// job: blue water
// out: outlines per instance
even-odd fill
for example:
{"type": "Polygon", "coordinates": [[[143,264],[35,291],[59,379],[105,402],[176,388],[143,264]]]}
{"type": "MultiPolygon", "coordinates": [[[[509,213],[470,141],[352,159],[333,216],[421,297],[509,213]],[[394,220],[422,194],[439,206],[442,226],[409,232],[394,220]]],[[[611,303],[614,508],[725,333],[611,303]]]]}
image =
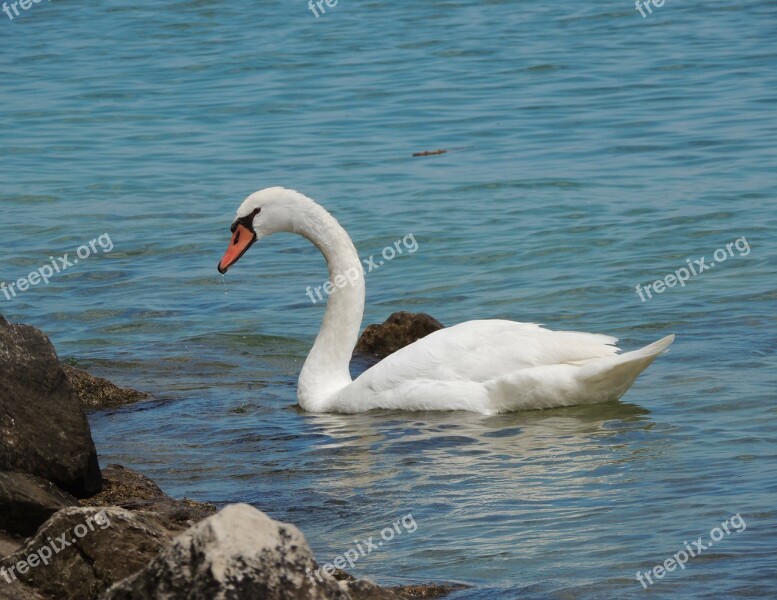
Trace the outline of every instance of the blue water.
{"type": "Polygon", "coordinates": [[[42,1],[11,22],[0,12],[1,202],[0,281],[12,282],[107,233],[112,245],[9,300],[0,294],[0,313],[45,329],[65,360],[155,395],[150,403],[90,415],[102,465],[118,461],[152,476],[171,494],[219,502],[246,502],[299,525],[323,563],[410,512],[418,525],[358,562],[352,572],[386,583],[457,581],[475,586],[456,599],[777,598],[777,418],[776,393],[777,6],[769,2],[669,2],[643,19],[629,0],[581,3],[341,1],[316,20],[303,0],[282,3],[175,1],[160,3],[42,1]],[[272,185],[292,186],[320,201],[343,222],[364,258],[412,233],[419,246],[369,274],[365,326],[399,310],[426,311],[448,324],[473,318],[498,317],[616,335],[629,350],[674,331],[677,341],[617,404],[488,417],[460,413],[315,416],[294,409],[296,377],[324,312],[304,292],[325,280],[324,260],[301,238],[279,235],[256,246],[227,276],[227,295],[215,267],[226,246],[234,210],[248,193],[272,185]],[[635,579],[738,512],[748,525],[644,590],[635,579]],[[737,241],[724,262],[643,302],[635,290],[737,241]],[[450,148],[446,154],[413,159],[413,152],[450,148]]]}

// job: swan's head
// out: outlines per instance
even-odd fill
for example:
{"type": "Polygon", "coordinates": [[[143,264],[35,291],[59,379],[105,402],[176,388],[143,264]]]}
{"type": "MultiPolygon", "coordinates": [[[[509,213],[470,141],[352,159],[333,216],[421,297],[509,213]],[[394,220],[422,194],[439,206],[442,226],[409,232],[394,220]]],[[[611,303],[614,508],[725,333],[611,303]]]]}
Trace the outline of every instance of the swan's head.
{"type": "Polygon", "coordinates": [[[218,266],[218,271],[223,274],[246,253],[251,246],[264,237],[277,232],[297,232],[300,215],[305,213],[305,209],[312,201],[296,191],[280,187],[273,187],[258,191],[248,196],[238,209],[231,227],[232,237],[228,247],[218,266]]]}

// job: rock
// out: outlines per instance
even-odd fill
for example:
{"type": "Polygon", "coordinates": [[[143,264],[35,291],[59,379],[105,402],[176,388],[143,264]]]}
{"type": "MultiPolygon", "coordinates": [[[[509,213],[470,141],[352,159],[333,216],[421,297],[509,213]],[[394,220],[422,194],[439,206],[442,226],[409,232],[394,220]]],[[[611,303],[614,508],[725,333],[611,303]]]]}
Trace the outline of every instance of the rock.
{"type": "MultiPolygon", "coordinates": [[[[13,553],[23,545],[24,540],[13,536],[2,531],[0,531],[0,558],[5,557],[13,553]]],[[[2,579],[0,579],[0,584],[2,583],[2,579]]]]}
{"type": "Polygon", "coordinates": [[[383,588],[367,580],[358,580],[347,572],[340,569],[334,569],[333,576],[336,580],[347,582],[348,590],[352,600],[379,600],[383,599],[398,600],[427,599],[444,597],[452,592],[466,589],[470,586],[459,584],[450,585],[420,584],[383,588]]]}
{"type": "Polygon", "coordinates": [[[8,578],[21,583],[48,598],[66,598],[70,600],[93,600],[114,582],[122,580],[143,568],[158,552],[172,540],[173,536],[154,516],[147,513],[135,513],[119,508],[93,508],[78,507],[63,509],[46,522],[34,537],[13,554],[0,561],[0,581],[5,584],[8,578]]]}
{"type": "Polygon", "coordinates": [[[149,397],[148,394],[129,388],[121,388],[105,379],[91,375],[87,372],[68,365],[63,365],[63,369],[70,386],[78,398],[81,405],[85,410],[90,410],[121,407],[149,397]]]}
{"type": "Polygon", "coordinates": [[[460,591],[471,587],[463,584],[446,585],[429,584],[425,585],[417,585],[399,586],[390,589],[403,597],[410,599],[427,599],[443,597],[455,591],[460,591]]]}
{"type": "Polygon", "coordinates": [[[135,471],[116,464],[111,464],[103,470],[103,489],[100,494],[81,501],[81,505],[94,507],[107,506],[117,506],[130,510],[141,510],[154,513],[167,528],[173,531],[181,531],[201,520],[216,513],[217,509],[215,505],[197,502],[189,499],[176,500],[168,496],[149,478],[135,471]]]}
{"type": "Polygon", "coordinates": [[[348,594],[351,600],[405,600],[406,597],[390,589],[383,588],[368,580],[354,580],[347,583],[348,594]]]}
{"type": "Polygon", "coordinates": [[[78,501],[71,495],[61,490],[49,481],[33,475],[9,472],[0,472],[0,529],[17,535],[30,536],[34,534],[41,525],[60,509],[72,506],[78,506],[78,501]]]}
{"type": "Polygon", "coordinates": [[[43,596],[21,584],[17,581],[9,584],[1,575],[0,577],[0,600],[46,600],[43,596]]]}
{"type": "Polygon", "coordinates": [[[355,348],[355,352],[383,358],[412,343],[444,327],[441,323],[426,313],[395,312],[382,324],[372,324],[365,328],[355,348]]]}
{"type": "Polygon", "coordinates": [[[78,497],[93,495],[101,490],[101,479],[95,448],[86,417],[67,382],[52,345],[43,333],[31,326],[10,324],[0,316],[0,437],[0,470],[21,472],[39,476],[54,483],[62,489],[78,497]]]}
{"type": "Polygon", "coordinates": [[[191,599],[224,600],[408,600],[412,598],[432,598],[441,596],[453,589],[443,586],[409,586],[405,588],[387,589],[365,580],[355,580],[345,572],[338,570],[336,578],[320,571],[320,578],[315,572],[318,567],[302,533],[292,525],[274,521],[265,514],[246,504],[229,505],[216,515],[208,518],[180,535],[140,572],[116,584],[100,596],[100,600],[187,600],[191,599]]]}
{"type": "Polygon", "coordinates": [[[194,599],[223,600],[274,600],[299,599],[322,600],[330,599],[351,600],[344,586],[327,575],[320,583],[313,579],[312,571],[316,569],[315,561],[302,533],[293,525],[277,522],[249,505],[235,503],[180,535],[140,572],[115,585],[101,596],[101,600],[183,600],[194,599]]]}
{"type": "Polygon", "coordinates": [[[82,504],[86,506],[122,506],[126,503],[141,500],[153,499],[165,496],[164,492],[149,478],[142,474],[118,464],[111,464],[102,470],[103,482],[103,488],[100,493],[90,498],[82,500],[82,504]]]}
{"type": "MultiPolygon", "coordinates": [[[[13,553],[0,561],[0,600],[31,600],[67,598],[71,600],[161,600],[193,599],[222,600],[288,599],[335,600],[404,600],[439,597],[456,588],[441,586],[410,586],[388,589],[365,580],[356,580],[341,570],[333,577],[322,572],[314,574],[318,567],[302,534],[292,525],[276,522],[249,505],[232,505],[178,535],[159,515],[145,511],[132,512],[118,507],[69,507],[55,513],[22,548],[11,538],[13,553]]],[[[121,490],[132,490],[132,499],[152,502],[161,491],[148,478],[113,464],[106,469],[106,494],[118,499],[116,481],[122,481],[121,490]]]]}

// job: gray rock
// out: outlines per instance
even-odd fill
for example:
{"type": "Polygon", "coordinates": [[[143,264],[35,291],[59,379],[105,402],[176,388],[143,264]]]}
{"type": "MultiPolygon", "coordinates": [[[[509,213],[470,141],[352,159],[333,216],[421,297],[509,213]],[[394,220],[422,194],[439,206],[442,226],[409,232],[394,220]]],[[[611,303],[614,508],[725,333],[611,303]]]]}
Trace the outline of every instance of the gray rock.
{"type": "Polygon", "coordinates": [[[172,540],[173,534],[162,525],[155,516],[147,513],[135,513],[119,508],[82,508],[64,508],[43,525],[35,536],[27,541],[24,547],[0,561],[0,584],[7,581],[5,575],[48,598],[76,600],[93,600],[114,582],[119,581],[140,570],[164,547],[172,540]]]}
{"type": "Polygon", "coordinates": [[[344,585],[327,576],[320,583],[305,574],[316,569],[315,561],[302,533],[293,525],[277,522],[249,505],[237,504],[228,506],[219,513],[203,521],[179,536],[139,573],[114,586],[101,596],[101,600],[257,600],[327,599],[352,600],[344,585]]]}
{"type": "Polygon", "coordinates": [[[26,536],[32,536],[42,524],[60,509],[79,505],[78,501],[71,495],[61,490],[49,481],[33,475],[10,472],[0,472],[0,529],[10,533],[26,536]]]}
{"type": "Polygon", "coordinates": [[[69,384],[78,398],[81,405],[85,410],[91,410],[120,407],[150,397],[145,393],[129,388],[121,388],[106,379],[94,376],[85,371],[65,364],[63,368],[69,384]]]}
{"type": "Polygon", "coordinates": [[[52,345],[43,333],[31,326],[10,324],[0,316],[0,429],[0,470],[21,472],[36,475],[54,483],[62,489],[78,497],[93,495],[101,490],[101,479],[95,448],[86,417],[67,382],[52,345]]]}
{"type": "Polygon", "coordinates": [[[356,345],[355,352],[372,356],[383,358],[412,343],[444,327],[441,323],[426,313],[395,312],[382,324],[371,324],[365,328],[356,345]]]}

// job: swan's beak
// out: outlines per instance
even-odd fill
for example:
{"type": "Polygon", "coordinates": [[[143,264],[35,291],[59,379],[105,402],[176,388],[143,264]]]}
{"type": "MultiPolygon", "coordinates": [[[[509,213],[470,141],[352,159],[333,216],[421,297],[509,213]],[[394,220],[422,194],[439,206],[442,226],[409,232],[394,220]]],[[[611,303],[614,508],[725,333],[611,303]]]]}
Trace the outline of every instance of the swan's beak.
{"type": "Polygon", "coordinates": [[[230,266],[237,262],[257,240],[256,233],[239,223],[235,229],[229,245],[223,257],[218,265],[218,271],[222,274],[226,273],[230,266]]]}

